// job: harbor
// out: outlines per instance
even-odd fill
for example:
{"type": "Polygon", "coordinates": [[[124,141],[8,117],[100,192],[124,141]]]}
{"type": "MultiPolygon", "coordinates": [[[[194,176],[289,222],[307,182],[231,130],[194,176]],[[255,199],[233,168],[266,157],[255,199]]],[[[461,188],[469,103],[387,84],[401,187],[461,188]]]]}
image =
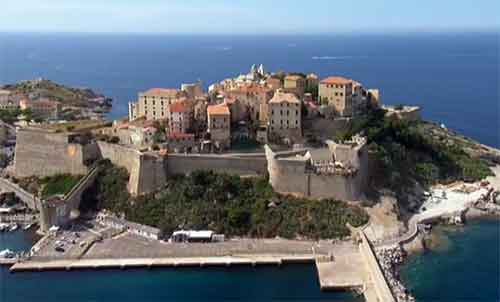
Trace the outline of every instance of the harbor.
{"type": "MultiPolygon", "coordinates": [[[[340,291],[357,292],[363,295],[367,302],[386,301],[395,301],[382,273],[374,252],[364,234],[360,231],[358,241],[346,241],[333,244],[327,241],[304,241],[277,239],[256,240],[252,239],[240,239],[214,243],[171,243],[145,238],[128,232],[95,241],[81,253],[78,244],[74,244],[77,250],[66,249],[64,253],[53,249],[62,236],[68,239],[68,232],[58,237],[45,236],[33,248],[29,258],[16,261],[5,262],[13,273],[51,271],[94,270],[154,268],[207,267],[231,267],[246,266],[250,267],[271,266],[280,266],[294,264],[306,264],[315,266],[319,288],[324,291],[340,291]]],[[[84,232],[80,231],[78,238],[85,238],[89,234],[99,233],[97,230],[84,232]]]]}

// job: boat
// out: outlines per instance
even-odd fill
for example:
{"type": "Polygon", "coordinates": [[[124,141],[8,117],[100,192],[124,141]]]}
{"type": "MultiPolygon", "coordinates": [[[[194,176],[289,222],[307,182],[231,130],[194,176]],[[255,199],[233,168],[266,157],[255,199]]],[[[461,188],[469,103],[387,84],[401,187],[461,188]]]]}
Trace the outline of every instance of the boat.
{"type": "Polygon", "coordinates": [[[25,225],[23,228],[23,230],[29,230],[33,225],[33,223],[32,223],[25,225]]]}
{"type": "Polygon", "coordinates": [[[0,223],[0,231],[2,232],[7,230],[9,226],[8,224],[4,223],[0,223]]]}
{"type": "Polygon", "coordinates": [[[0,258],[9,259],[13,258],[15,257],[15,253],[12,251],[8,249],[6,249],[1,251],[0,252],[0,258]]]}
{"type": "Polygon", "coordinates": [[[9,226],[9,231],[14,232],[12,231],[16,231],[19,227],[17,223],[14,223],[9,226]]]}

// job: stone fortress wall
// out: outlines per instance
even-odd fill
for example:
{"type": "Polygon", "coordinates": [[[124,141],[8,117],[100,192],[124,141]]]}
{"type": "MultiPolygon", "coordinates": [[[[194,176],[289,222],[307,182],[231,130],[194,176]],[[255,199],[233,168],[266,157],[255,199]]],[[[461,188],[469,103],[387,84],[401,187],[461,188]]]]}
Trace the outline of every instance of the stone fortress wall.
{"type": "Polygon", "coordinates": [[[87,161],[96,156],[97,151],[97,147],[95,143],[83,143],[74,141],[75,136],[64,133],[51,133],[43,130],[33,129],[19,129],[17,132],[17,139],[15,151],[14,166],[14,173],[16,177],[27,177],[32,175],[43,176],[48,176],[63,173],[85,175],[88,171],[87,161]]]}
{"type": "Polygon", "coordinates": [[[341,169],[342,173],[331,173],[331,163],[316,162],[307,150],[274,153],[267,145],[265,154],[226,154],[222,155],[206,154],[161,154],[150,152],[142,152],[134,148],[100,141],[95,143],[83,144],[72,143],[71,134],[48,133],[30,129],[19,131],[16,149],[15,173],[18,177],[51,175],[59,173],[88,174],[89,164],[99,159],[109,159],[113,164],[126,168],[130,175],[128,187],[130,194],[137,195],[152,192],[165,185],[169,176],[177,174],[188,174],[198,170],[212,170],[216,172],[233,174],[244,176],[265,175],[269,173],[270,183],[277,192],[286,193],[313,198],[334,198],[344,200],[359,200],[366,182],[366,167],[367,155],[363,145],[353,148],[329,142],[329,149],[333,157],[338,157],[337,163],[341,162],[354,171],[341,169]]]}
{"type": "Polygon", "coordinates": [[[366,187],[368,175],[368,155],[364,143],[353,147],[334,143],[330,141],[328,150],[331,152],[331,162],[324,162],[320,163],[316,162],[309,152],[305,151],[284,153],[278,154],[274,152],[267,146],[265,146],[266,156],[268,163],[269,180],[274,189],[278,192],[286,194],[291,194],[299,196],[319,199],[324,198],[333,198],[348,201],[356,201],[360,199],[366,187]]]}
{"type": "Polygon", "coordinates": [[[200,155],[196,154],[190,154],[186,155],[182,154],[169,154],[167,157],[167,172],[169,175],[190,173],[199,170],[211,170],[222,173],[234,174],[243,176],[254,175],[265,175],[267,171],[267,163],[264,156],[247,156],[241,155],[229,156],[225,156],[205,154],[200,155]]]}
{"type": "Polygon", "coordinates": [[[101,158],[108,159],[116,166],[124,167],[128,172],[130,176],[129,178],[128,189],[132,195],[139,195],[152,192],[159,188],[166,183],[165,161],[163,157],[141,152],[133,148],[120,145],[103,142],[98,142],[101,158]]]}

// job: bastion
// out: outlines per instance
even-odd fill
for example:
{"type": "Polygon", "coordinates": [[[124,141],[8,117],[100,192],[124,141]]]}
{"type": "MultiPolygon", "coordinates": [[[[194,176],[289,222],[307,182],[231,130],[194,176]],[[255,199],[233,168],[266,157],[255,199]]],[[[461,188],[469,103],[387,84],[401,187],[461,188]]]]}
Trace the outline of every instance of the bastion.
{"type": "Polygon", "coordinates": [[[348,201],[358,201],[366,188],[368,173],[368,159],[365,138],[355,137],[350,141],[338,143],[331,141],[327,141],[328,147],[315,149],[276,154],[269,146],[265,146],[266,157],[268,164],[269,182],[277,192],[311,198],[331,198],[348,201]]]}
{"type": "Polygon", "coordinates": [[[25,128],[17,130],[17,138],[14,162],[14,176],[19,177],[39,176],[41,177],[64,173],[69,174],[87,174],[89,165],[97,158],[98,154],[97,144],[87,139],[84,134],[69,132],[56,132],[45,129],[37,128],[25,128]]]}

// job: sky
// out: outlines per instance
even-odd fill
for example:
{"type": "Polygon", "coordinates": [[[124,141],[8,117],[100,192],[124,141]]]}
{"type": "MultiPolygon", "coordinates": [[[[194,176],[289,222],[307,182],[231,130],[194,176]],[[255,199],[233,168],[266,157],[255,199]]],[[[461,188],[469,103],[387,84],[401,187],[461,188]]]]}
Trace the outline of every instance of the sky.
{"type": "Polygon", "coordinates": [[[0,32],[91,32],[114,33],[212,33],[224,34],[245,33],[251,34],[274,33],[324,33],[347,32],[455,31],[494,30],[500,29],[500,0],[313,0],[124,0],[0,0],[0,32]]]}

